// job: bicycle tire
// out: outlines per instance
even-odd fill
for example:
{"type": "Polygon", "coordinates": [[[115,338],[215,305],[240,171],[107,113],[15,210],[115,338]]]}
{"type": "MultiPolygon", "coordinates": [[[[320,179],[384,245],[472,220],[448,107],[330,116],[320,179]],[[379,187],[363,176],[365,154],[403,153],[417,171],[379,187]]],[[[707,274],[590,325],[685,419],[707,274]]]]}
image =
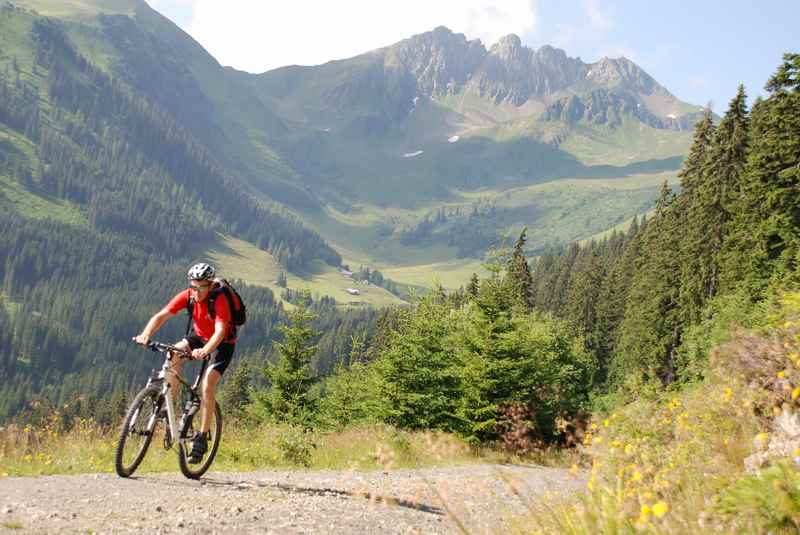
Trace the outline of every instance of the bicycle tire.
{"type": "Polygon", "coordinates": [[[190,479],[198,479],[204,475],[211,465],[217,453],[219,447],[222,430],[222,415],[219,403],[215,403],[215,409],[214,416],[212,420],[211,441],[209,450],[201,463],[195,467],[188,463],[189,452],[187,448],[188,437],[192,435],[194,430],[193,421],[195,417],[200,417],[201,411],[185,419],[183,424],[179,432],[178,449],[179,466],[184,476],[190,479]]]}
{"type": "Polygon", "coordinates": [[[152,385],[142,389],[136,396],[128,409],[119,437],[115,454],[115,465],[116,473],[121,477],[128,477],[132,475],[142,462],[152,440],[157,421],[157,415],[163,402],[160,398],[160,386],[152,385]],[[146,416],[147,425],[138,434],[143,437],[143,442],[139,446],[132,459],[129,463],[125,461],[126,445],[134,446],[128,443],[136,424],[142,415],[146,416]]]}

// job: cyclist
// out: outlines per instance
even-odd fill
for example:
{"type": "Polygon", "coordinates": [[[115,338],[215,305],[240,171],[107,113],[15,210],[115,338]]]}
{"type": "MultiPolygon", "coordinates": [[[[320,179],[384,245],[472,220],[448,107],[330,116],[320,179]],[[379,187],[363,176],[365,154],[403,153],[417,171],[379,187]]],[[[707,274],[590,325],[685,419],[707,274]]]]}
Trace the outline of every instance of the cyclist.
{"type": "MultiPolygon", "coordinates": [[[[217,298],[214,302],[214,317],[209,316],[209,298],[214,282],[215,270],[210,264],[198,263],[188,270],[189,287],[175,296],[166,306],[150,318],[141,333],[132,339],[139,344],[147,344],[152,336],[170,318],[189,307],[190,299],[192,313],[191,322],[194,327],[194,333],[188,335],[174,346],[184,350],[191,350],[192,357],[196,359],[212,359],[203,378],[202,387],[201,424],[200,431],[194,438],[191,452],[188,459],[189,463],[198,464],[208,449],[209,429],[215,405],[215,389],[232,358],[235,348],[235,333],[229,304],[226,298],[217,298]]],[[[178,380],[172,377],[170,382],[174,399],[178,399],[178,380]]],[[[182,359],[175,358],[172,363],[176,373],[180,374],[182,359]]]]}

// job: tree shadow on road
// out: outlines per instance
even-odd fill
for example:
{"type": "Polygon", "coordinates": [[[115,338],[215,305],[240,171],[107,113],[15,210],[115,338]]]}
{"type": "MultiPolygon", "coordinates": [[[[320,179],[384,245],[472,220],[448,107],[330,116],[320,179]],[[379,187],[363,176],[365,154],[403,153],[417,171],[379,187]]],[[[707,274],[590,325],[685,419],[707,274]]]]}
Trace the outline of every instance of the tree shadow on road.
{"type": "Polygon", "coordinates": [[[284,492],[302,494],[314,496],[322,496],[362,498],[372,502],[392,506],[407,508],[444,517],[445,512],[442,508],[417,501],[389,496],[383,496],[369,492],[338,489],[327,487],[317,487],[294,485],[282,483],[271,483],[263,481],[253,481],[216,479],[212,477],[206,477],[198,481],[140,477],[130,479],[140,479],[153,483],[164,484],[172,486],[188,487],[207,486],[230,490],[246,491],[257,488],[268,488],[277,489],[284,492]]]}

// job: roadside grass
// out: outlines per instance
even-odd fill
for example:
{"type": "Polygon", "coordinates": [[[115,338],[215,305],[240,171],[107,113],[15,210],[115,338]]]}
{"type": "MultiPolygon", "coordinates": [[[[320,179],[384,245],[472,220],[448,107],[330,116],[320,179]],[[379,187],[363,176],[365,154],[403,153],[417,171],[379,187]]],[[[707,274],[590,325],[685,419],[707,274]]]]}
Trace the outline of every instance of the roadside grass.
{"type": "MultiPolygon", "coordinates": [[[[454,435],[429,431],[402,431],[386,426],[358,427],[335,432],[305,431],[291,426],[274,424],[248,425],[235,421],[226,422],[220,449],[212,467],[213,471],[250,471],[262,469],[366,470],[432,467],[487,462],[537,463],[563,466],[571,459],[560,452],[545,452],[531,458],[519,458],[503,452],[489,449],[476,450],[454,435]]],[[[90,420],[78,420],[70,430],[60,429],[56,416],[43,428],[13,425],[0,428],[0,479],[8,477],[107,472],[113,473],[118,428],[101,428],[90,420]]],[[[163,423],[159,427],[138,473],[179,471],[174,450],[165,450],[162,445],[163,423]]]]}
{"type": "Polygon", "coordinates": [[[706,380],[680,390],[657,393],[659,389],[640,384],[637,400],[604,414],[597,414],[583,439],[584,459],[581,464],[591,470],[586,493],[562,505],[534,504],[534,513],[517,523],[518,533],[603,534],[630,533],[687,534],[702,532],[749,533],[797,533],[800,528],[800,474],[796,465],[800,457],[797,439],[788,441],[773,430],[773,418],[796,419],[800,414],[800,292],[786,296],[781,313],[772,318],[763,333],[741,333],[715,350],[706,380]],[[745,459],[752,454],[771,452],[768,465],[750,474],[745,469],[745,459]]]}

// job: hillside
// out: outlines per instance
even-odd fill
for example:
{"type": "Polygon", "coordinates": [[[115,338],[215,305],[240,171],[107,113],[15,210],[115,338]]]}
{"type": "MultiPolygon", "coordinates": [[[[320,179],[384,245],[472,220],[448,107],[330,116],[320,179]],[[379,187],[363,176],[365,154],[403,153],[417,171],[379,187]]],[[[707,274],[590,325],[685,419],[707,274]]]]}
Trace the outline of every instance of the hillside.
{"type": "MultiPolygon", "coordinates": [[[[565,243],[590,236],[646,210],[657,195],[657,183],[665,178],[673,182],[690,142],[690,129],[703,110],[678,100],[630,60],[606,58],[588,65],[551,46],[535,50],[522,46],[517,36],[509,36],[489,48],[443,27],[353,58],[310,67],[289,66],[257,75],[228,70],[291,128],[282,153],[303,181],[311,186],[322,210],[295,209],[345,255],[389,269],[395,266],[480,258],[487,247],[498,244],[504,231],[524,226],[548,236],[548,244],[565,243]],[[516,199],[514,213],[501,209],[476,222],[448,215],[456,210],[472,214],[476,198],[484,205],[500,205],[517,193],[545,183],[553,193],[546,201],[546,209],[561,216],[556,232],[542,224],[541,204],[516,199]],[[578,206],[571,201],[574,179],[625,179],[641,185],[640,199],[608,198],[589,186],[578,206]],[[586,226],[586,213],[614,213],[613,217],[598,217],[586,226]],[[439,213],[446,215],[450,223],[443,225],[439,213]]],[[[531,253],[545,244],[534,239],[531,253]]]]}
{"type": "MultiPolygon", "coordinates": [[[[528,253],[598,234],[651,208],[662,180],[673,182],[691,136],[684,130],[697,108],[678,101],[631,61],[606,59],[590,66],[548,46],[533,52],[511,35],[489,49],[442,27],[354,58],[314,67],[290,67],[253,75],[224,68],[193,39],[141,0],[94,1],[16,0],[0,5],[0,213],[0,273],[2,289],[0,366],[13,380],[0,388],[0,418],[37,395],[64,401],[76,392],[106,393],[127,390],[134,375],[147,369],[147,358],[125,341],[181,285],[185,266],[200,259],[218,262],[227,277],[242,280],[245,296],[257,312],[242,339],[242,352],[262,360],[284,317],[284,290],[273,284],[275,271],[285,271],[289,290],[308,290],[320,298],[333,297],[339,306],[322,311],[318,326],[328,325],[315,366],[323,371],[348,358],[352,333],[367,328],[378,314],[371,308],[400,303],[412,285],[460,287],[480,267],[486,250],[528,225],[528,253]],[[338,272],[341,265],[373,274],[378,282],[362,285],[356,300],[347,291],[353,282],[338,272]]],[[[176,336],[181,326],[171,325],[163,336],[176,336]]]]}

